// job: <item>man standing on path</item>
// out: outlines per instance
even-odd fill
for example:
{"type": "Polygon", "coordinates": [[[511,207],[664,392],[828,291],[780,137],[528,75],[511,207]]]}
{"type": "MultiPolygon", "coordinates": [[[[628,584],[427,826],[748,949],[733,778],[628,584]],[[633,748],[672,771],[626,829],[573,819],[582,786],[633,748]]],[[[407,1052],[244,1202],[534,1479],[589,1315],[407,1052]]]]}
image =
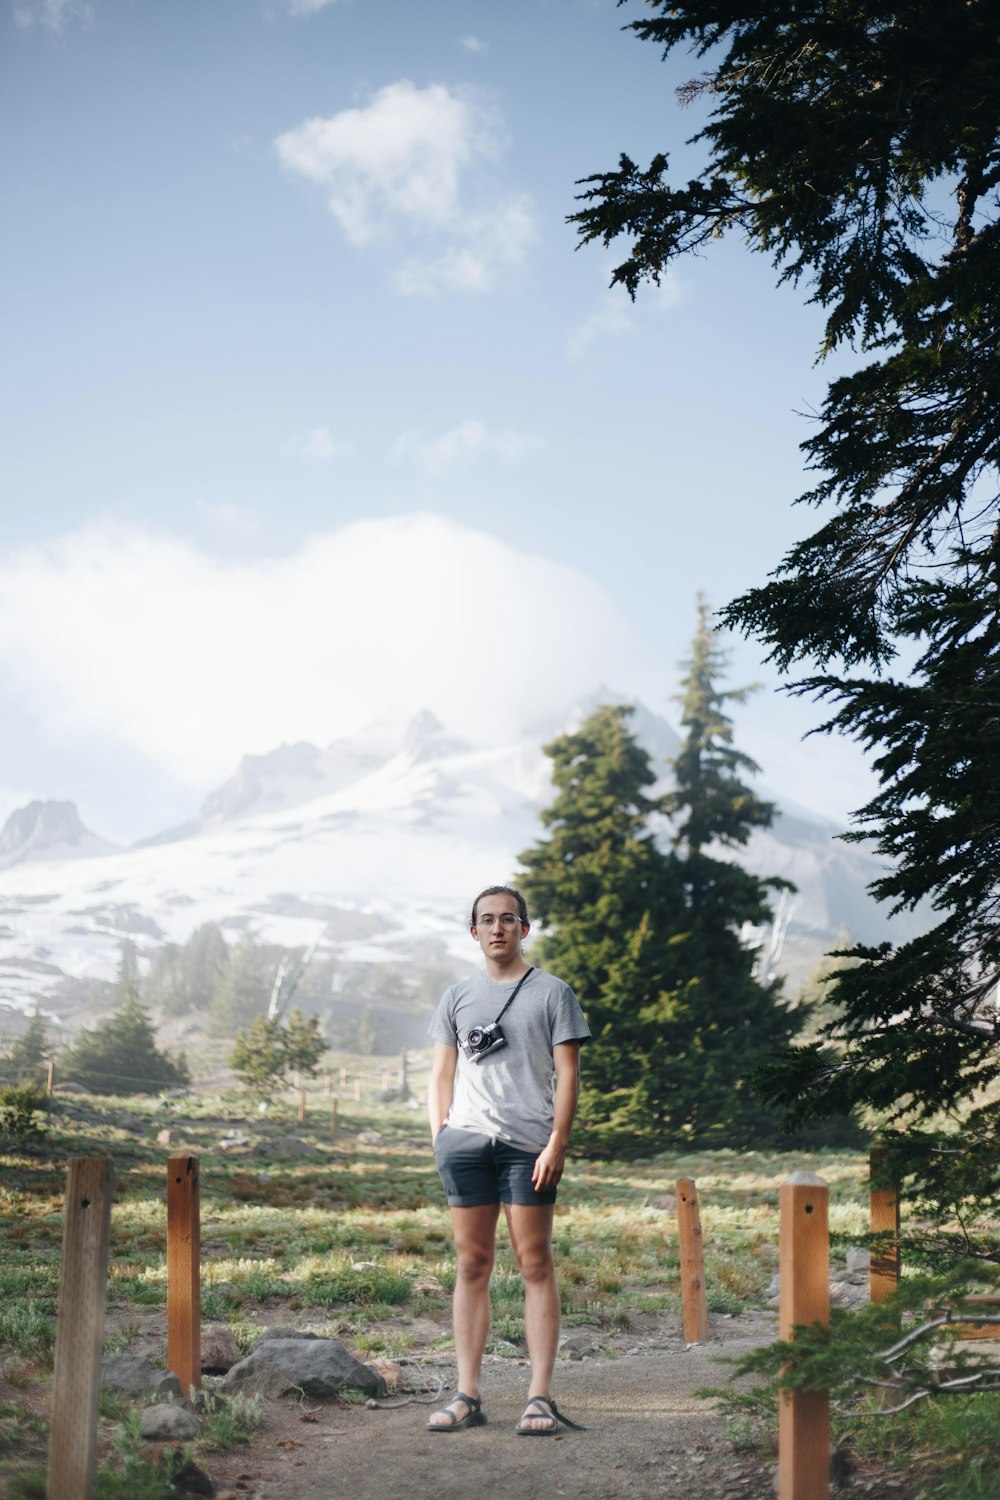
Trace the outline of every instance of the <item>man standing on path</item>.
{"type": "Polygon", "coordinates": [[[457,1262],[453,1310],[459,1393],[427,1422],[430,1432],[453,1432],[485,1423],[479,1395],[481,1366],[489,1328],[489,1288],[501,1202],[525,1292],[525,1327],[531,1373],[528,1403],[516,1431],[522,1435],[551,1435],[561,1423],[576,1426],[560,1415],[552,1399],[551,1381],[558,1344],[560,1306],[551,1245],[556,1189],[562,1174],[579,1092],[579,1051],[590,1032],[574,993],[559,979],[527,963],[521,946],[530,929],[526,905],[521,893],[504,885],[484,890],[472,905],[470,932],[485,956],[483,971],[450,987],[441,999],[428,1030],[435,1044],[428,1103],[436,1160],[450,1207],[457,1262]]]}

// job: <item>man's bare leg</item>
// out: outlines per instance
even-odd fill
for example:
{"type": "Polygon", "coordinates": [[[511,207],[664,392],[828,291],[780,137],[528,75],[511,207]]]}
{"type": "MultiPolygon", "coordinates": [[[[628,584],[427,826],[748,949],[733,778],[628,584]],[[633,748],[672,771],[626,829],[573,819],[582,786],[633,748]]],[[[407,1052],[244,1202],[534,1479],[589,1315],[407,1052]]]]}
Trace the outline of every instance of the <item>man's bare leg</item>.
{"type": "MultiPolygon", "coordinates": [[[[453,1328],[458,1369],[457,1389],[472,1397],[479,1397],[481,1368],[490,1322],[489,1284],[494,1262],[496,1229],[499,1212],[498,1203],[468,1208],[451,1208],[451,1216],[457,1263],[457,1271],[453,1302],[453,1328]]],[[[456,1421],[463,1420],[469,1409],[466,1403],[454,1400],[447,1404],[456,1421]]],[[[430,1425],[451,1425],[446,1408],[431,1415],[430,1425]]]]}
{"type": "MultiPolygon", "coordinates": [[[[530,1395],[551,1398],[551,1386],[560,1330],[560,1303],[552,1251],[553,1206],[504,1205],[511,1241],[525,1290],[525,1329],[531,1372],[530,1395]]],[[[552,1419],[530,1410],[524,1414],[521,1425],[546,1430],[553,1426],[552,1419]]]]}

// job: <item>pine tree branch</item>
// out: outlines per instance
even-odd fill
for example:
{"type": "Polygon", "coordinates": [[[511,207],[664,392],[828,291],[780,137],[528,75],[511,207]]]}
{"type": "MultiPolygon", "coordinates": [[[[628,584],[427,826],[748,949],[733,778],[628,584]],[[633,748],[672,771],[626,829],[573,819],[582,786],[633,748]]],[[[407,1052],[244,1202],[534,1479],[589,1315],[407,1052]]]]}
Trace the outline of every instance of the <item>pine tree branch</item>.
{"type": "MultiPolygon", "coordinates": [[[[884,1417],[897,1414],[923,1400],[939,1394],[967,1393],[971,1390],[986,1391],[1000,1390],[1000,1377],[995,1370],[981,1370],[971,1374],[923,1386],[914,1391],[902,1402],[894,1406],[865,1412],[851,1411],[852,1417],[884,1417]]],[[[869,1379],[862,1377],[862,1384],[885,1389],[894,1389],[889,1383],[869,1379]]]]}

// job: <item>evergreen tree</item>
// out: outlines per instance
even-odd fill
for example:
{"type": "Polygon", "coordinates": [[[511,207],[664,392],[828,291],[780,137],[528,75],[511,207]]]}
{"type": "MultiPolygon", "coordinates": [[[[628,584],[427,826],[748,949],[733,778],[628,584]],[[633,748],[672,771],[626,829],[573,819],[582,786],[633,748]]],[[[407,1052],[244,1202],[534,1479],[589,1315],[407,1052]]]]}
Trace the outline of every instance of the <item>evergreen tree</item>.
{"type": "Polygon", "coordinates": [[[543,749],[553,764],[554,801],[540,816],[548,837],[518,857],[526,873],[521,878],[533,920],[548,928],[540,948],[545,962],[593,1007],[628,935],[636,929],[647,910],[660,919],[660,925],[673,932],[675,921],[662,922],[678,892],[668,859],[657,848],[648,822],[660,804],[648,794],[656,779],[648,757],[627,728],[632,709],[621,704],[598,707],[574,733],[564,734],[543,749]]]}
{"type": "Polygon", "coordinates": [[[52,1049],[40,1005],[37,1005],[23,1034],[15,1040],[9,1051],[7,1059],[8,1070],[15,1080],[39,1083],[46,1079],[48,1062],[52,1055],[52,1049]]]}
{"type": "Polygon", "coordinates": [[[848,345],[864,355],[852,372],[831,381],[816,430],[802,446],[820,481],[801,499],[826,511],[817,530],[793,547],[763,587],[752,589],[721,612],[725,622],[758,636],[780,668],[810,671],[795,687],[835,705],[826,727],[860,740],[872,753],[880,791],[857,813],[852,837],[870,839],[893,866],[872,891],[899,909],[923,903],[939,914],[933,930],[901,946],[859,947],[830,988],[837,1012],[825,1038],[794,1050],[760,1075],[760,1086],[797,1119],[868,1106],[899,1131],[897,1164],[941,1194],[928,1175],[942,1159],[932,1124],[942,1110],[961,1120],[962,1190],[978,1175],[979,1202],[1000,1191],[1000,1025],[993,997],[1000,974],[1000,926],[996,921],[1000,866],[1000,785],[992,767],[1000,744],[1000,434],[995,417],[1000,399],[1000,84],[997,13],[985,4],[949,0],[727,8],[703,1],[651,0],[631,29],[666,52],[691,45],[711,66],[682,92],[711,111],[696,138],[706,158],[694,177],[674,187],[664,153],[643,170],[623,155],[617,170],[587,179],[577,223],[584,240],[632,241],[613,278],[633,294],[643,280],[658,280],[675,260],[733,231],[773,258],[783,280],[804,281],[827,316],[821,355],[848,345]],[[919,659],[906,679],[888,672],[901,644],[919,659]]]}
{"type": "Polygon", "coordinates": [[[759,773],[755,762],[735,746],[727,705],[744,701],[752,689],[723,689],[718,683],[728,658],[711,623],[708,604],[699,597],[697,626],[681,686],[683,747],[672,763],[676,785],[663,801],[674,822],[674,843],[685,894],[685,937],[682,958],[688,982],[664,1026],[659,1071],[675,1120],[703,1143],[737,1131],[745,1140],[774,1132],[775,1119],[750,1092],[747,1072],[789,1041],[796,1027],[780,997],[780,982],[760,983],[754,975],[755,955],[740,939],[743,924],[758,926],[770,922],[769,892],[789,888],[787,880],[760,878],[720,853],[744,847],[754,829],[770,826],[774,806],[760,799],[744,778],[759,773]]]}
{"type": "MultiPolygon", "coordinates": [[[[927,1252],[999,1264],[1000,1246],[990,1224],[1000,1186],[1000,925],[996,921],[1000,883],[1000,694],[1000,80],[996,7],[959,0],[721,7],[707,0],[647,0],[646,16],[631,27],[666,53],[689,45],[711,65],[682,95],[705,102],[711,113],[696,139],[707,159],[686,183],[673,187],[663,153],[644,171],[624,155],[617,170],[587,180],[578,224],[584,239],[632,241],[613,278],[633,293],[644,279],[658,280],[677,258],[733,231],[773,258],[783,281],[804,282],[827,316],[821,355],[845,346],[862,356],[829,386],[817,428],[802,446],[820,481],[802,499],[825,512],[817,530],[793,547],[762,587],[752,589],[723,610],[724,621],[758,637],[781,669],[810,672],[795,688],[834,705],[826,726],[861,741],[871,753],[879,790],[855,816],[854,838],[872,839],[891,867],[871,889],[898,910],[923,903],[937,914],[932,930],[901,946],[857,947],[830,987],[831,1018],[817,1040],[791,1049],[758,1076],[761,1090],[798,1120],[867,1106],[891,1133],[892,1173],[903,1178],[927,1252]],[[917,665],[904,676],[889,671],[901,648],[917,665]]],[[[906,1405],[942,1388],[931,1361],[906,1373],[906,1405]]],[[[991,1371],[949,1385],[964,1390],[991,1371]]]]}
{"type": "Polygon", "coordinates": [[[276,1019],[270,1020],[262,1013],[254,1017],[247,1030],[237,1030],[229,1066],[252,1093],[263,1099],[270,1099],[285,1080],[285,1061],[280,1042],[280,1022],[276,1019]]]}
{"type": "Polygon", "coordinates": [[[247,1088],[260,1097],[268,1099],[287,1082],[290,1074],[314,1076],[326,1048],[317,1016],[306,1017],[296,1008],[290,1015],[287,1024],[258,1013],[247,1029],[237,1032],[229,1064],[247,1088]]]}
{"type": "Polygon", "coordinates": [[[281,1042],[286,1067],[289,1073],[297,1076],[300,1081],[304,1077],[314,1077],[326,1049],[326,1043],[321,1030],[320,1021],[318,1015],[304,1016],[300,1009],[294,1007],[281,1034],[281,1042]]]}
{"type": "Polygon", "coordinates": [[[235,1035],[237,1029],[266,1011],[278,963],[272,950],[263,948],[249,936],[243,936],[227,953],[226,962],[216,985],[208,1018],[208,1028],[212,1035],[226,1037],[235,1035]]]}
{"type": "Polygon", "coordinates": [[[583,1004],[593,1035],[585,1048],[580,1110],[585,1151],[635,1148],[663,1128],[665,1120],[645,1114],[650,1092],[641,1089],[674,985],[676,938],[684,923],[683,895],[673,858],[657,848],[649,822],[659,803],[648,794],[656,779],[648,757],[628,730],[629,706],[611,705],[598,708],[575,733],[563,735],[544,748],[552,763],[556,797],[541,817],[548,836],[519,857],[525,873],[518,877],[534,920],[547,929],[537,951],[539,960],[571,985],[583,1004]]]}
{"type": "Polygon", "coordinates": [[[117,1011],[107,1020],[93,1030],[83,1032],[63,1060],[63,1069],[72,1080],[102,1094],[147,1094],[189,1084],[190,1076],[184,1058],[172,1059],[157,1048],[155,1030],[139,993],[135,953],[131,944],[124,944],[117,989],[124,997],[117,1011]]]}
{"type": "Polygon", "coordinates": [[[228,946],[218,924],[210,922],[200,925],[184,945],[167,944],[156,953],[144,985],[144,994],[165,1013],[179,1015],[194,1011],[205,1014],[211,1007],[229,958],[228,946]]]}

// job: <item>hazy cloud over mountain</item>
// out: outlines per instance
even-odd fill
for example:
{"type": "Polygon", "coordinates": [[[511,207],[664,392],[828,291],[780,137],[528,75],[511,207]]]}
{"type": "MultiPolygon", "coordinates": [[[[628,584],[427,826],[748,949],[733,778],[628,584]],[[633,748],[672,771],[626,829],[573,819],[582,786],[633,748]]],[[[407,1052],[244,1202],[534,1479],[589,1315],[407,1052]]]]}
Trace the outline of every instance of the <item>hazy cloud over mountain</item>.
{"type": "Polygon", "coordinates": [[[506,743],[535,727],[546,728],[602,682],[663,701],[629,622],[601,586],[569,567],[533,555],[513,537],[502,539],[427,513],[362,522],[311,539],[290,557],[234,562],[207,555],[190,542],[155,531],[104,524],[9,554],[0,563],[0,654],[5,674],[54,737],[77,734],[126,747],[176,779],[201,789],[229,772],[241,755],[299,738],[323,745],[380,717],[407,717],[426,706],[456,732],[477,743],[506,743]]]}

